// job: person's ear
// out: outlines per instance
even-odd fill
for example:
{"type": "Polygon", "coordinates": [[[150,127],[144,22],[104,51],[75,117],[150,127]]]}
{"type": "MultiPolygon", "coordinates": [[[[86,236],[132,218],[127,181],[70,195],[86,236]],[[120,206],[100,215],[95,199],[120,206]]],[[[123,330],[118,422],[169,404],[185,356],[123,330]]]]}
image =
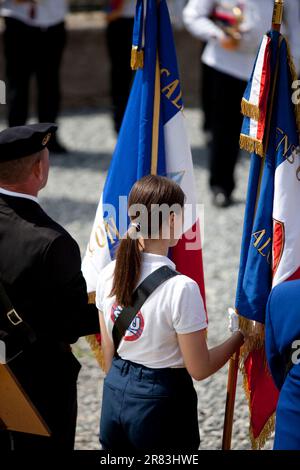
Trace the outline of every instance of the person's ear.
{"type": "Polygon", "coordinates": [[[43,172],[42,161],[43,160],[39,159],[34,163],[33,167],[33,171],[35,178],[39,180],[40,181],[42,181],[43,177],[43,172]]]}

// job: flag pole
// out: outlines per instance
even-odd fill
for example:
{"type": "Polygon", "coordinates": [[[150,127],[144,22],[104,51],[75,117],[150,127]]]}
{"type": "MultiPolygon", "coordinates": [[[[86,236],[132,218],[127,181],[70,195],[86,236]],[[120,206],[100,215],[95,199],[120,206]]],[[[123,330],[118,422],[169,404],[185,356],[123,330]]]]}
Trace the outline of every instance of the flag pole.
{"type": "Polygon", "coordinates": [[[160,107],[161,90],[160,81],[160,69],[158,53],[157,51],[156,62],[155,78],[154,95],[153,118],[152,135],[152,143],[151,166],[151,175],[157,175],[158,157],[159,133],[160,107]]]}
{"type": "Polygon", "coordinates": [[[231,445],[233,425],[234,409],[235,404],[236,390],[238,374],[239,365],[240,349],[231,357],[229,364],[226,401],[224,422],[223,435],[222,446],[222,450],[231,450],[231,445]]]}
{"type": "MultiPolygon", "coordinates": [[[[152,143],[151,166],[151,175],[157,175],[158,159],[159,134],[160,111],[161,99],[161,90],[160,69],[159,54],[157,48],[156,61],[155,75],[154,96],[153,116],[152,137],[152,143]]],[[[160,0],[157,0],[157,9],[159,6],[160,0]]]]}
{"type": "MultiPolygon", "coordinates": [[[[225,410],[224,424],[223,431],[222,450],[231,450],[232,433],[233,427],[234,410],[236,394],[236,390],[238,374],[240,353],[240,349],[231,357],[229,364],[228,376],[227,389],[227,394],[225,410]]],[[[272,30],[280,32],[282,23],[283,16],[284,0],[274,0],[274,5],[272,21],[272,30]]]]}
{"type": "Polygon", "coordinates": [[[284,0],[275,0],[273,13],[272,24],[272,30],[274,30],[280,32],[283,18],[284,2],[284,0]]]}

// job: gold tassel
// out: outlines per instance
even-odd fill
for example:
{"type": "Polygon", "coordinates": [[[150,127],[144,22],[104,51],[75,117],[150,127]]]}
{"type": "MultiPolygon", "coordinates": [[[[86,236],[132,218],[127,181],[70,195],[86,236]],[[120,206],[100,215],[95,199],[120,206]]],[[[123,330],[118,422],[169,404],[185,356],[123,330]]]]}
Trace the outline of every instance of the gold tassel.
{"type": "MultiPolygon", "coordinates": [[[[239,366],[240,370],[243,371],[244,363],[248,356],[253,350],[257,350],[263,348],[265,343],[265,326],[258,322],[253,321],[239,315],[239,326],[242,331],[246,333],[247,340],[242,347],[240,351],[240,355],[239,366]]],[[[266,357],[264,359],[264,364],[266,372],[270,374],[269,368],[266,357]]],[[[236,313],[239,314],[239,313],[236,309],[236,313]]]]}
{"type": "Polygon", "coordinates": [[[258,155],[263,158],[265,156],[263,142],[244,134],[240,134],[240,148],[245,150],[250,153],[254,152],[258,155]]]}
{"type": "Polygon", "coordinates": [[[254,349],[259,349],[264,346],[265,338],[265,332],[264,325],[258,322],[253,321],[239,315],[239,326],[242,331],[246,333],[247,339],[247,349],[248,350],[244,349],[244,355],[246,355],[254,349]]]}
{"type": "Polygon", "coordinates": [[[144,54],[143,50],[138,50],[138,46],[132,46],[131,57],[131,66],[132,70],[142,69],[144,66],[144,54]]]}
{"type": "MultiPolygon", "coordinates": [[[[101,346],[97,340],[96,335],[89,335],[85,337],[85,338],[89,345],[100,367],[103,371],[105,370],[105,366],[103,352],[101,346]]],[[[96,296],[96,292],[90,292],[88,295],[88,303],[91,304],[95,304],[96,296]]]]}
{"type": "Polygon", "coordinates": [[[247,100],[244,97],[242,100],[241,106],[241,110],[243,115],[248,117],[254,120],[259,121],[260,115],[260,110],[258,106],[252,104],[247,100]]]}
{"type": "Polygon", "coordinates": [[[96,300],[96,292],[92,292],[88,294],[88,303],[91,304],[95,304],[96,300]]]}
{"type": "Polygon", "coordinates": [[[104,371],[105,371],[105,365],[103,352],[101,347],[97,340],[96,335],[90,335],[85,337],[86,340],[90,346],[93,353],[96,359],[99,364],[100,368],[104,371]]]}

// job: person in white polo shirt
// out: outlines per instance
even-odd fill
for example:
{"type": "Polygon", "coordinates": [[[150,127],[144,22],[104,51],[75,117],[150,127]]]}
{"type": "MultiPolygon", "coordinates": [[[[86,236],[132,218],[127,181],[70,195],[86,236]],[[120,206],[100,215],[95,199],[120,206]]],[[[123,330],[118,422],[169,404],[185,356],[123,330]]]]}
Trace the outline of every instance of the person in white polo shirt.
{"type": "MultiPolygon", "coordinates": [[[[239,135],[242,122],[242,116],[240,112],[240,104],[247,82],[250,77],[260,42],[263,36],[271,27],[274,0],[189,0],[183,12],[184,23],[190,33],[207,43],[202,56],[202,60],[209,77],[209,87],[203,92],[210,98],[209,124],[212,135],[212,140],[210,148],[210,186],[213,193],[213,202],[220,207],[229,206],[232,202],[231,196],[235,186],[234,171],[239,151],[239,135]]],[[[300,59],[300,2],[293,0],[285,0],[284,28],[283,32],[288,34],[296,65],[299,71],[300,59]]]]}
{"type": "MultiPolygon", "coordinates": [[[[29,111],[29,86],[31,77],[35,75],[37,87],[37,112],[39,122],[57,122],[60,106],[60,79],[59,75],[61,62],[66,39],[65,23],[64,22],[67,11],[67,0],[0,0],[0,15],[5,19],[4,44],[4,49],[6,64],[7,95],[8,125],[12,127],[26,124],[29,111]]],[[[58,153],[64,153],[67,151],[55,137],[49,150],[58,153]]]]}
{"type": "Polygon", "coordinates": [[[198,284],[194,280],[175,271],[175,265],[168,257],[169,248],[174,247],[179,239],[185,196],[180,186],[171,180],[160,176],[149,175],[136,182],[130,193],[128,205],[131,222],[128,232],[120,241],[116,258],[100,272],[96,292],[96,304],[99,310],[102,344],[107,374],[104,383],[100,429],[100,441],[104,450],[130,453],[136,451],[149,452],[196,452],[200,443],[198,424],[197,395],[191,379],[202,380],[214,373],[224,365],[243,342],[244,338],[237,325],[231,322],[232,336],[224,343],[208,351],[206,340],[207,319],[198,284]],[[159,217],[155,217],[156,211],[164,203],[164,210],[159,217]],[[139,215],[133,210],[144,214],[142,222],[138,222],[139,215]],[[121,335],[116,333],[122,330],[120,321],[126,324],[121,335]],[[127,320],[128,308],[134,310],[127,320]]]}

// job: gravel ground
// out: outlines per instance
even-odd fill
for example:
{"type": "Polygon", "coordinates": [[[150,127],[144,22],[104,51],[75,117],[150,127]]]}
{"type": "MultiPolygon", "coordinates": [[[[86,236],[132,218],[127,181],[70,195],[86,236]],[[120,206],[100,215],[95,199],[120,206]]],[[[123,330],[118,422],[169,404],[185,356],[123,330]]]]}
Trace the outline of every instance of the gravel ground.
{"type": "MultiPolygon", "coordinates": [[[[83,112],[79,114],[63,116],[61,120],[61,133],[63,140],[70,150],[70,155],[64,157],[52,156],[52,166],[48,186],[41,194],[41,203],[45,210],[71,233],[79,243],[83,255],[88,241],[97,205],[115,143],[115,138],[110,118],[106,112],[97,113],[83,112]]],[[[198,110],[187,109],[185,113],[188,124],[188,130],[193,153],[198,201],[204,205],[204,261],[208,311],[210,320],[208,342],[211,347],[228,337],[226,309],[234,304],[240,245],[248,169],[248,156],[241,155],[236,174],[237,186],[234,196],[236,202],[231,208],[220,210],[212,206],[207,183],[207,154],[204,135],[200,132],[201,114],[198,110]]],[[[79,379],[79,410],[76,443],[76,449],[99,449],[98,434],[103,378],[103,373],[99,368],[84,339],[81,339],[73,349],[83,365],[79,379]]],[[[227,366],[212,377],[195,385],[198,393],[199,405],[199,420],[202,449],[220,449],[221,445],[227,382],[227,366]]],[[[239,376],[233,435],[233,449],[249,449],[248,428],[248,409],[239,376]]],[[[272,439],[266,444],[266,449],[272,448],[272,439]]]]}

